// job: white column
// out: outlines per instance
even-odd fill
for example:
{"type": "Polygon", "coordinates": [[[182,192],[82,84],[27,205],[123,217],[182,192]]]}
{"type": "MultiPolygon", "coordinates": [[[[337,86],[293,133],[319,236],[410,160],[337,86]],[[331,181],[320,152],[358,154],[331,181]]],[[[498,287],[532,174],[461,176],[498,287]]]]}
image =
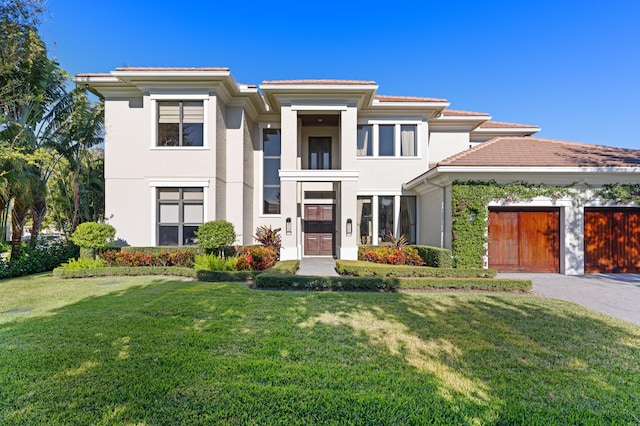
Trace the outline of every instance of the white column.
{"type": "Polygon", "coordinates": [[[337,228],[340,233],[340,238],[341,244],[339,252],[339,258],[349,260],[357,260],[358,255],[357,242],[357,236],[358,232],[357,225],[357,183],[355,180],[341,181],[340,202],[341,213],[340,218],[341,222],[337,228]],[[347,236],[347,221],[351,219],[351,234],[347,236]]]}
{"type": "MultiPolygon", "coordinates": [[[[299,223],[297,211],[297,181],[293,180],[281,180],[281,214],[285,224],[282,234],[281,260],[288,260],[299,259],[299,242],[297,236],[299,231],[298,226],[299,223]],[[287,219],[291,222],[291,232],[287,233],[287,219]]],[[[297,112],[291,110],[291,106],[283,106],[281,109],[281,170],[296,170],[296,164],[298,140],[297,117],[297,112]]]]}
{"type": "Polygon", "coordinates": [[[226,112],[227,125],[226,156],[226,184],[225,203],[226,207],[225,220],[233,224],[237,236],[235,244],[241,245],[243,240],[244,216],[243,202],[244,180],[244,156],[243,152],[244,126],[244,111],[242,106],[228,106],[226,112]]]}

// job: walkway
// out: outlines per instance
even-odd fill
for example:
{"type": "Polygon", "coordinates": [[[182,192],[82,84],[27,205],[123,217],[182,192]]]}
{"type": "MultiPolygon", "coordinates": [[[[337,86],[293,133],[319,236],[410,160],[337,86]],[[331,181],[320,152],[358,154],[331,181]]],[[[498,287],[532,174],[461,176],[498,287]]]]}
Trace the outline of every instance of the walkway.
{"type": "Polygon", "coordinates": [[[338,275],[335,269],[336,265],[335,259],[330,257],[303,257],[300,262],[300,266],[296,274],[298,275],[321,276],[338,276],[338,275]]]}
{"type": "Polygon", "coordinates": [[[510,273],[499,273],[497,277],[527,279],[533,281],[533,292],[546,296],[576,303],[589,308],[635,324],[640,324],[640,274],[594,274],[579,276],[571,276],[556,274],[510,273]]]}

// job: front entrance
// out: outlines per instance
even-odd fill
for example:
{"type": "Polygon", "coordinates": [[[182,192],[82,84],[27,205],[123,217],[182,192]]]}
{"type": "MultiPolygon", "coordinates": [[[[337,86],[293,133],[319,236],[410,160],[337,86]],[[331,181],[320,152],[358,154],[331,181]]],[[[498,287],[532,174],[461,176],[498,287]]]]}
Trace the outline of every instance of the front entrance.
{"type": "Polygon", "coordinates": [[[494,208],[489,211],[489,245],[488,250],[489,268],[504,272],[559,272],[560,238],[560,215],[559,209],[500,209],[494,208]]]}
{"type": "Polygon", "coordinates": [[[304,205],[304,255],[309,256],[319,255],[326,256],[334,255],[335,216],[335,205],[304,205]]]}

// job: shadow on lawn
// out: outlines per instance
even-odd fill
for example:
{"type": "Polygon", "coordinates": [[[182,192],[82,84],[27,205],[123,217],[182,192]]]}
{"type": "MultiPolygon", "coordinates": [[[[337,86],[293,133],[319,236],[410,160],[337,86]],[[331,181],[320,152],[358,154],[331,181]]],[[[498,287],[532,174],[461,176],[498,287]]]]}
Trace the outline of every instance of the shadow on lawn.
{"type": "Polygon", "coordinates": [[[53,316],[0,324],[0,423],[19,424],[51,420],[66,423],[176,423],[321,424],[333,423],[351,424],[588,423],[634,423],[640,407],[636,392],[640,384],[639,329],[609,325],[575,305],[522,295],[329,293],[254,292],[239,284],[213,284],[151,279],[149,284],[83,300],[55,311],[53,316]]]}

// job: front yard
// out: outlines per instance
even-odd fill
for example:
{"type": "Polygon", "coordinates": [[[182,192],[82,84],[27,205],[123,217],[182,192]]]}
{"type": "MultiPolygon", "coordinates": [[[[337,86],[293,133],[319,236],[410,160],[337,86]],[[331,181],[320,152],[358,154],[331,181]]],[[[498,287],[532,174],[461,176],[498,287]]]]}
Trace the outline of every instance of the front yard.
{"type": "Polygon", "coordinates": [[[162,277],[118,277],[64,280],[46,274],[0,281],[0,424],[287,424],[624,424],[640,423],[640,328],[585,309],[576,305],[524,294],[436,293],[320,293],[249,290],[245,284],[192,282],[162,277]]]}

